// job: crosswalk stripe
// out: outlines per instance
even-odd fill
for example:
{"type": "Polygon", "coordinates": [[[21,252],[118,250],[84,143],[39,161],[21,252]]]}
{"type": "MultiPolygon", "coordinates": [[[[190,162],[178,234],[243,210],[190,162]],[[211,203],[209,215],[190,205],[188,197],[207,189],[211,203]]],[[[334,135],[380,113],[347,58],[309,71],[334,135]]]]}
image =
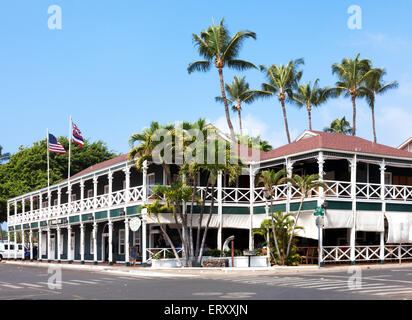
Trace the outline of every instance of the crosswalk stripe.
{"type": "Polygon", "coordinates": [[[358,289],[360,290],[352,290],[355,291],[358,293],[364,293],[377,292],[381,292],[381,291],[385,292],[390,291],[394,291],[398,290],[405,289],[404,287],[394,286],[385,286],[387,287],[382,287],[380,288],[376,287],[372,289],[370,288],[365,289],[367,290],[358,289]]]}
{"type": "Polygon", "coordinates": [[[376,293],[373,295],[384,295],[397,294],[408,293],[412,293],[412,289],[407,289],[409,290],[398,291],[384,292],[376,293]]]}
{"type": "Polygon", "coordinates": [[[20,285],[32,287],[41,288],[42,286],[34,284],[28,283],[19,283],[20,285]]]}
{"type": "Polygon", "coordinates": [[[91,284],[97,284],[97,283],[93,281],[79,280],[70,280],[73,281],[82,283],[91,284]]]}
{"type": "Polygon", "coordinates": [[[303,285],[295,286],[293,287],[306,288],[318,288],[318,289],[330,287],[343,286],[347,286],[347,283],[345,282],[339,282],[335,283],[331,283],[318,285],[303,285]]]}
{"type": "Polygon", "coordinates": [[[21,287],[9,284],[0,284],[2,286],[14,289],[20,289],[24,287],[21,287]]]}
{"type": "MultiPolygon", "coordinates": [[[[361,285],[359,289],[363,288],[367,288],[382,287],[382,285],[381,284],[373,283],[365,283],[361,285]]],[[[348,288],[341,290],[337,290],[340,291],[353,291],[357,290],[356,288],[352,289],[349,286],[347,282],[345,282],[345,286],[348,288]]],[[[385,287],[384,285],[383,287],[385,287]]]]}

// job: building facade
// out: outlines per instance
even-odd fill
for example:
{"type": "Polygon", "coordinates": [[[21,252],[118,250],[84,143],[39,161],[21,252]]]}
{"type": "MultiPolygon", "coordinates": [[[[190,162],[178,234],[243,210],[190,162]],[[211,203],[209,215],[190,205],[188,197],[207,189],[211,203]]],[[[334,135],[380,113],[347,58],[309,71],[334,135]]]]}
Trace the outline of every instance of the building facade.
{"type": "MultiPolygon", "coordinates": [[[[242,174],[235,185],[229,185],[227,177],[223,173],[218,176],[216,190],[213,195],[206,189],[206,181],[199,176],[199,195],[209,206],[213,197],[216,204],[210,224],[211,230],[207,240],[209,248],[222,248],[222,244],[227,237],[236,234],[238,248],[252,250],[255,246],[253,232],[269,214],[269,199],[265,198],[264,188],[256,183],[259,172],[268,169],[286,169],[289,176],[296,174],[318,174],[328,187],[313,189],[303,203],[302,212],[298,225],[304,227],[299,232],[299,246],[315,247],[319,246],[322,263],[401,260],[412,258],[412,165],[412,153],[376,143],[356,137],[313,131],[305,131],[294,142],[267,152],[260,152],[259,159],[247,162],[242,174]],[[315,208],[326,203],[327,208],[320,241],[313,213],[315,208]]],[[[20,232],[30,232],[29,247],[33,247],[33,234],[38,234],[38,260],[76,262],[110,263],[130,263],[130,247],[136,247],[143,264],[150,263],[154,253],[167,248],[159,248],[159,223],[166,224],[170,231],[179,227],[170,213],[161,213],[158,218],[150,216],[142,206],[153,201],[151,195],[155,184],[168,184],[162,166],[146,163],[141,171],[136,170],[133,163],[124,155],[95,165],[58,184],[7,200],[8,230],[16,235],[20,232]],[[131,220],[136,218],[141,220],[141,227],[134,233],[129,226],[131,220]]],[[[272,209],[290,212],[297,212],[302,197],[300,190],[289,184],[275,186],[272,209]]]]}

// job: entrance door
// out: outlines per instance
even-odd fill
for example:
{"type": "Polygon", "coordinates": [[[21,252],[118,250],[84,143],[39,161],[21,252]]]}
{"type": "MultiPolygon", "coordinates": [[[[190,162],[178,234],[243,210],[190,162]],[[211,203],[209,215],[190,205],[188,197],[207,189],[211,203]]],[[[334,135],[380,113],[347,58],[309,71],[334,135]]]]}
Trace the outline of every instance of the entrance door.
{"type": "Polygon", "coordinates": [[[50,259],[55,259],[55,236],[56,235],[52,234],[50,236],[50,259]]]}
{"type": "Polygon", "coordinates": [[[75,234],[73,231],[71,234],[71,239],[70,256],[73,261],[75,258],[75,234]]]}
{"type": "Polygon", "coordinates": [[[109,238],[108,234],[104,233],[102,236],[102,259],[104,262],[108,262],[109,260],[109,238]]]}

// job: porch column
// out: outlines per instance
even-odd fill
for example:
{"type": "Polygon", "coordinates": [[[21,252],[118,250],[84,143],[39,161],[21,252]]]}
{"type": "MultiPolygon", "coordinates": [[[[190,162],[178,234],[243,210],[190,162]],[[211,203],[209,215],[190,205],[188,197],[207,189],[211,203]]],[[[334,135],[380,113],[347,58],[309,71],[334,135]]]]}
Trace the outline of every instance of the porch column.
{"type": "Polygon", "coordinates": [[[147,161],[146,159],[143,163],[142,173],[143,177],[142,178],[142,182],[143,202],[146,202],[147,200],[147,172],[148,166],[147,161]]]}
{"type": "Polygon", "coordinates": [[[350,230],[350,260],[352,265],[356,264],[355,260],[356,230],[356,175],[357,163],[357,159],[356,154],[353,159],[348,160],[350,164],[351,174],[351,194],[352,204],[353,220],[353,224],[351,229],[350,230]]]}
{"type": "Polygon", "coordinates": [[[40,227],[40,222],[39,222],[38,239],[38,247],[37,260],[41,262],[42,260],[42,247],[44,244],[42,242],[42,231],[40,227]]]}
{"type": "MultiPolygon", "coordinates": [[[[293,162],[288,158],[286,158],[286,166],[287,176],[288,178],[292,178],[293,170],[293,162]]],[[[286,212],[289,213],[290,211],[291,191],[291,185],[289,181],[288,183],[287,193],[286,212]]]]}
{"type": "Polygon", "coordinates": [[[113,224],[111,220],[110,219],[108,223],[109,235],[109,265],[112,265],[113,263],[113,224]]]}
{"type": "Polygon", "coordinates": [[[61,263],[61,249],[60,245],[61,241],[61,237],[60,226],[58,225],[56,230],[57,234],[57,262],[60,263],[61,263]]]}
{"type": "Polygon", "coordinates": [[[93,230],[92,234],[93,238],[93,250],[94,256],[93,258],[94,262],[92,263],[96,264],[98,263],[97,248],[97,224],[95,221],[93,224],[93,230]]]}
{"type": "Polygon", "coordinates": [[[33,214],[34,206],[33,197],[31,194],[30,199],[30,213],[31,215],[33,214]]]}
{"type": "Polygon", "coordinates": [[[85,248],[85,244],[84,229],[85,227],[83,223],[81,223],[80,228],[80,248],[81,264],[84,264],[85,248]]]}
{"type": "Polygon", "coordinates": [[[128,164],[126,164],[126,168],[124,169],[125,177],[125,203],[129,203],[130,201],[130,169],[131,169],[128,164]]]}
{"type": "Polygon", "coordinates": [[[93,180],[93,203],[94,209],[97,209],[97,191],[98,181],[98,177],[94,175],[93,180]]]}
{"type": "Polygon", "coordinates": [[[74,259],[74,257],[72,257],[71,247],[72,245],[71,230],[71,226],[72,225],[68,224],[67,229],[67,235],[68,239],[67,244],[67,257],[68,263],[71,263],[74,259]]]}
{"type": "Polygon", "coordinates": [[[147,251],[146,253],[147,247],[147,225],[146,221],[147,209],[145,208],[143,209],[142,210],[142,227],[141,225],[142,231],[142,266],[145,267],[146,267],[147,263],[147,251]]]}
{"type": "Polygon", "coordinates": [[[113,172],[111,171],[109,171],[108,176],[108,183],[109,189],[108,194],[108,206],[111,207],[112,205],[112,196],[113,184],[112,186],[113,180],[113,172]]]}
{"type": "MultiPolygon", "coordinates": [[[[9,250],[8,255],[7,254],[7,259],[9,260],[11,259],[10,254],[10,243],[11,245],[10,236],[10,231],[9,231],[10,229],[9,228],[11,227],[7,226],[7,237],[9,248],[8,246],[9,250]]],[[[6,220],[9,221],[9,220],[10,219],[6,220]]]]}
{"type": "Polygon", "coordinates": [[[250,218],[249,231],[249,250],[254,250],[254,246],[253,227],[253,221],[254,201],[254,200],[255,178],[257,171],[252,163],[249,167],[249,180],[250,184],[249,205],[250,218]]]}
{"type": "Polygon", "coordinates": [[[222,250],[222,239],[223,219],[222,196],[223,189],[222,188],[222,173],[223,172],[219,171],[217,179],[217,195],[218,213],[219,223],[217,237],[217,246],[219,250],[222,250]]]}
{"type": "Polygon", "coordinates": [[[58,187],[57,192],[57,208],[58,216],[60,216],[62,212],[61,207],[61,189],[62,188],[58,187]]]}
{"type": "Polygon", "coordinates": [[[14,231],[14,259],[17,260],[17,252],[18,246],[17,237],[17,233],[18,232],[14,231]]]}
{"type": "Polygon", "coordinates": [[[33,261],[33,235],[32,229],[30,228],[29,238],[30,252],[30,261],[33,261]]]}
{"type": "MultiPolygon", "coordinates": [[[[270,230],[268,229],[266,234],[267,240],[266,251],[267,249],[267,262],[269,267],[270,265],[270,230]]],[[[265,208],[266,219],[269,219],[269,203],[266,199],[265,208]]]]}
{"type": "Polygon", "coordinates": [[[80,181],[80,209],[82,213],[84,210],[84,190],[85,186],[84,181],[82,178],[80,181]]]}
{"type": "Polygon", "coordinates": [[[49,226],[47,229],[47,259],[49,263],[51,260],[51,251],[50,249],[51,245],[50,228],[49,226]]]}
{"type": "Polygon", "coordinates": [[[126,217],[124,222],[125,224],[125,265],[128,266],[129,266],[129,221],[127,217],[126,217]]]}
{"type": "MultiPolygon", "coordinates": [[[[324,176],[324,165],[325,161],[324,157],[323,152],[319,152],[318,158],[317,160],[319,171],[318,170],[319,179],[322,183],[323,182],[324,176]]],[[[324,188],[323,187],[319,187],[318,205],[318,206],[322,205],[325,200],[324,188]]]]}
{"type": "Polygon", "coordinates": [[[21,233],[21,241],[22,247],[21,258],[24,262],[25,258],[25,244],[24,240],[25,242],[24,235],[24,231],[22,228],[21,233]]]}
{"type": "MultiPolygon", "coordinates": [[[[385,185],[385,173],[386,167],[385,160],[383,160],[380,164],[380,178],[381,192],[380,196],[382,205],[382,211],[383,219],[384,219],[386,211],[385,190],[386,186],[385,185]]],[[[383,230],[380,234],[380,260],[383,265],[385,261],[385,246],[384,237],[385,231],[383,230]]]]}

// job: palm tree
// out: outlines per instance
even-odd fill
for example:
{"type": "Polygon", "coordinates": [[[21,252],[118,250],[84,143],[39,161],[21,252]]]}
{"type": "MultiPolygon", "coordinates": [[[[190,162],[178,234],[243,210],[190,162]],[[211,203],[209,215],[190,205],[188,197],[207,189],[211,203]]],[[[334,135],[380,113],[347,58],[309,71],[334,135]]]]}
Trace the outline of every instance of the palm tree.
{"type": "Polygon", "coordinates": [[[397,81],[394,81],[386,83],[383,82],[383,77],[387,72],[383,69],[376,68],[374,75],[365,80],[363,86],[361,87],[365,97],[371,109],[372,114],[372,118],[374,141],[376,144],[377,140],[375,125],[375,100],[377,94],[381,95],[387,92],[388,90],[397,88],[399,85],[397,81]]]}
{"type": "Polygon", "coordinates": [[[327,92],[323,89],[318,87],[319,79],[316,79],[314,83],[308,82],[307,84],[299,86],[293,97],[293,101],[299,108],[306,107],[308,114],[309,126],[309,130],[312,130],[312,126],[311,115],[312,107],[318,107],[327,100],[328,96],[327,92]]]}
{"type": "Polygon", "coordinates": [[[204,72],[209,71],[213,63],[218,71],[220,82],[221,94],[224,103],[227,122],[231,133],[232,139],[235,140],[235,136],[232,123],[231,123],[228,104],[226,97],[224,84],[223,69],[226,66],[230,68],[242,71],[251,68],[256,68],[256,66],[248,61],[237,59],[242,45],[246,38],[251,38],[256,39],[256,33],[246,30],[237,32],[233,37],[230,37],[228,30],[223,24],[224,20],[222,19],[218,25],[212,24],[207,30],[203,30],[199,35],[193,33],[193,41],[198,50],[199,55],[207,60],[197,61],[190,63],[187,69],[189,74],[195,71],[200,71],[204,72]]]}
{"type": "Polygon", "coordinates": [[[273,96],[278,98],[281,103],[288,143],[291,143],[286,113],[285,102],[291,101],[293,98],[293,92],[297,87],[302,75],[302,71],[298,71],[297,69],[299,65],[304,64],[304,60],[302,58],[291,61],[286,65],[273,65],[269,67],[264,65],[260,66],[261,71],[265,73],[266,78],[268,79],[268,83],[263,83],[262,86],[263,91],[257,94],[260,97],[269,97],[273,96]]]}
{"type": "Polygon", "coordinates": [[[9,160],[11,155],[9,154],[11,153],[2,153],[2,149],[3,149],[1,145],[0,146],[0,164],[5,161],[9,160]]]}
{"type": "Polygon", "coordinates": [[[301,176],[296,174],[292,177],[285,177],[281,179],[279,183],[283,183],[287,182],[298,189],[301,195],[301,199],[297,215],[289,238],[288,245],[286,253],[286,260],[289,256],[290,248],[295,231],[295,229],[299,219],[304,200],[308,197],[310,191],[317,188],[321,187],[327,189],[327,185],[323,182],[319,180],[319,175],[317,174],[305,175],[301,176]]]}
{"type": "Polygon", "coordinates": [[[346,134],[344,135],[351,134],[352,132],[352,127],[350,127],[350,123],[344,117],[340,119],[336,119],[331,123],[330,127],[325,127],[323,130],[324,132],[328,132],[340,134],[346,134]]]}
{"type": "Polygon", "coordinates": [[[248,135],[242,135],[244,136],[237,135],[238,140],[237,140],[239,144],[248,146],[249,148],[253,148],[261,150],[266,152],[271,150],[273,149],[272,145],[270,145],[268,141],[264,140],[261,140],[260,136],[252,137],[248,135]]]}
{"type": "Polygon", "coordinates": [[[365,95],[365,91],[361,85],[377,72],[372,68],[372,64],[370,60],[365,59],[359,60],[360,53],[353,59],[349,59],[347,58],[343,59],[341,63],[336,63],[332,65],[332,74],[336,74],[339,80],[336,83],[334,87],[327,88],[327,91],[331,94],[333,94],[337,97],[342,94],[346,97],[350,97],[352,101],[353,111],[353,128],[352,135],[356,135],[356,98],[361,97],[365,95]]]}
{"type": "Polygon", "coordinates": [[[274,191],[275,186],[281,184],[282,177],[287,174],[286,170],[280,170],[276,172],[273,169],[267,170],[261,172],[258,180],[258,184],[263,184],[266,192],[270,198],[270,211],[272,218],[272,231],[274,236],[274,240],[275,246],[279,261],[283,261],[279,248],[274,220],[273,213],[273,200],[275,189],[274,191]]]}
{"type": "MultiPolygon", "coordinates": [[[[242,103],[250,104],[254,101],[256,97],[255,93],[259,91],[249,89],[249,84],[245,81],[245,77],[239,78],[235,75],[232,84],[226,84],[225,87],[229,98],[225,99],[232,104],[232,111],[236,112],[238,113],[240,133],[241,137],[243,135],[242,126],[241,112],[242,108],[242,103]]],[[[224,102],[224,99],[221,97],[215,97],[216,101],[220,102],[224,102]]]]}

